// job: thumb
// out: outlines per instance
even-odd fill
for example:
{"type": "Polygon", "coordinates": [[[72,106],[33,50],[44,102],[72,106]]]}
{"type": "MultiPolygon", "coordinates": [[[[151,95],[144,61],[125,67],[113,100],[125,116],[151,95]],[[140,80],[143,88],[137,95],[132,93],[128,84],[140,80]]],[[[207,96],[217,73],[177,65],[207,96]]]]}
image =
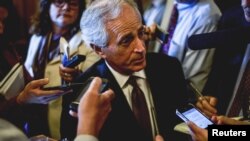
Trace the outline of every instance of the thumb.
{"type": "Polygon", "coordinates": [[[34,88],[32,89],[40,87],[49,83],[49,79],[48,78],[44,78],[42,79],[34,80],[30,82],[28,86],[30,87],[28,88],[34,88]]]}

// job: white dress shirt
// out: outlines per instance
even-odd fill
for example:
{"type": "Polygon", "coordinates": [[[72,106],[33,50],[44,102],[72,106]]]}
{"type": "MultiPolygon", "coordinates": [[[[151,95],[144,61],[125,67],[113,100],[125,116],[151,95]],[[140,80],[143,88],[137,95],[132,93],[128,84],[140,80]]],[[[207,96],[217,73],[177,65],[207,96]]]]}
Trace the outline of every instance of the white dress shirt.
{"type": "Polygon", "coordinates": [[[172,56],[177,57],[182,64],[183,69],[185,78],[190,80],[201,92],[207,80],[208,75],[211,69],[212,61],[214,54],[215,49],[193,50],[189,49],[187,42],[190,36],[196,34],[207,33],[215,31],[218,22],[221,16],[221,13],[219,9],[216,5],[213,0],[200,0],[192,4],[177,3],[177,7],[179,14],[177,25],[174,32],[170,45],[170,49],[169,50],[168,55],[172,56]]]}

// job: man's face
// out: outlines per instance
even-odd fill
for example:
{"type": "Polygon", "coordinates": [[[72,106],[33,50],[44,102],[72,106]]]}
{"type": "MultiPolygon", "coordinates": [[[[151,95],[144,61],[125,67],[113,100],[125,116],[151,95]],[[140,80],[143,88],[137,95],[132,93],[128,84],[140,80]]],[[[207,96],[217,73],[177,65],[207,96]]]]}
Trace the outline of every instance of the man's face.
{"type": "Polygon", "coordinates": [[[109,39],[108,46],[104,48],[101,49],[101,57],[105,59],[111,67],[120,73],[127,75],[128,75],[136,71],[138,71],[144,69],[146,65],[145,54],[146,53],[145,48],[145,44],[143,40],[142,41],[143,32],[143,28],[140,17],[129,5],[125,4],[124,4],[121,12],[119,16],[114,20],[110,21],[106,23],[106,28],[108,32],[110,38],[109,39]]]}
{"type": "Polygon", "coordinates": [[[250,0],[242,0],[242,4],[241,4],[244,11],[245,17],[245,18],[249,23],[250,21],[250,0]]]}

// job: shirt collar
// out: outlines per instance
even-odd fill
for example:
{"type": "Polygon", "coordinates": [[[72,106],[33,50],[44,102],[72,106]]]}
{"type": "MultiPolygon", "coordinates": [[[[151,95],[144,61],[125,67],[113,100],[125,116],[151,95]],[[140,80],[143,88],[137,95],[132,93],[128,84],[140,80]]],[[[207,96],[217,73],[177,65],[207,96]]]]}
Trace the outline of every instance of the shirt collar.
{"type": "MultiPolygon", "coordinates": [[[[115,70],[105,61],[105,62],[107,66],[110,70],[111,72],[114,76],[118,83],[121,88],[125,87],[126,83],[128,80],[130,76],[130,75],[125,75],[120,73],[115,70]]],[[[137,72],[134,72],[132,75],[137,77],[139,78],[146,79],[146,77],[144,69],[137,72]]]]}

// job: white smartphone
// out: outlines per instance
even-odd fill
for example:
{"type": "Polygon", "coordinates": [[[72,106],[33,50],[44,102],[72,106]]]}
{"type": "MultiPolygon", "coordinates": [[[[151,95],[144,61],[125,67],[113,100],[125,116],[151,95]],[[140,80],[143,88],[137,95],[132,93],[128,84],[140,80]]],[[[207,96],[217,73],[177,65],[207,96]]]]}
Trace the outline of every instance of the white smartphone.
{"type": "Polygon", "coordinates": [[[200,111],[193,105],[192,104],[188,104],[187,106],[180,108],[176,109],[176,115],[180,117],[183,121],[188,122],[186,121],[191,121],[201,128],[207,129],[208,125],[213,125],[214,123],[205,115],[200,111]]]}

